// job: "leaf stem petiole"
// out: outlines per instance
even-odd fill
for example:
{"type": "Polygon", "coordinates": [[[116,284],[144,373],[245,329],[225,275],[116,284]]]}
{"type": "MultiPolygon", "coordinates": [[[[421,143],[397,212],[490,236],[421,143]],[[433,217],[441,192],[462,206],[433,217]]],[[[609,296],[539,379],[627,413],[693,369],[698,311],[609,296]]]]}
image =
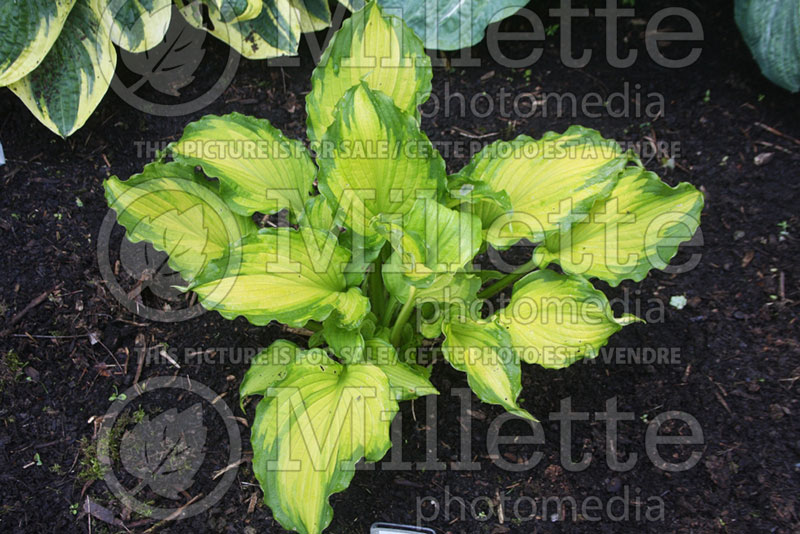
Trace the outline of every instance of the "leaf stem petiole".
{"type": "Polygon", "coordinates": [[[392,344],[396,347],[398,346],[403,327],[409,318],[415,306],[415,299],[416,287],[411,286],[409,290],[409,295],[407,300],[401,309],[396,321],[391,331],[390,338],[392,344]]]}
{"type": "Polygon", "coordinates": [[[527,274],[531,272],[539,267],[539,263],[536,258],[532,258],[529,261],[521,265],[488,287],[484,289],[477,294],[477,297],[481,299],[486,299],[495,295],[527,274]]]}

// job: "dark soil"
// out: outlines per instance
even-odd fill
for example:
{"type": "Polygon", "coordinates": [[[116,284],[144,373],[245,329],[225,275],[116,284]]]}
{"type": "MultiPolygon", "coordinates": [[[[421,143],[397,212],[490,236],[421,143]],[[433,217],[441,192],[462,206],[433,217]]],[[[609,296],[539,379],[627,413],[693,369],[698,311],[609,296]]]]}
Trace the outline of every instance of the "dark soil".
{"type": "MultiPolygon", "coordinates": [[[[698,250],[703,256],[697,267],[681,275],[654,272],[641,284],[626,283],[609,294],[638,304],[651,323],[630,326],[611,339],[610,348],[672,348],[675,361],[640,364],[600,360],[558,371],[525,367],[523,405],[543,421],[544,443],[501,445],[501,459],[515,464],[540,451],[541,462],[517,473],[495,465],[485,442],[490,423],[502,410],[472,400],[470,415],[462,416],[460,400],[449,392],[467,386],[464,376],[441,364],[432,377],[442,394],[435,401],[439,414],[427,421],[424,399],[402,407],[402,460],[424,463],[429,439],[437,461],[477,461],[478,470],[418,468],[402,472],[386,469],[357,473],[349,490],[332,498],[335,515],[330,533],[365,533],[376,520],[424,524],[441,533],[628,532],[798,532],[800,528],[800,429],[798,324],[800,231],[800,117],[798,99],[762,79],[735,27],[729,2],[690,2],[687,6],[702,19],[705,33],[700,60],[687,69],[664,69],[645,53],[643,20],[670,3],[656,1],[637,6],[637,19],[622,19],[619,33],[640,55],[633,67],[619,71],[606,64],[603,19],[577,19],[574,49],[595,48],[593,60],[581,71],[563,66],[558,58],[558,35],[548,38],[544,55],[530,70],[506,68],[492,61],[485,44],[475,48],[481,67],[435,68],[434,93],[440,100],[458,91],[468,99],[485,91],[498,105],[501,87],[512,94],[548,92],[609,95],[630,84],[631,100],[659,91],[666,99],[663,117],[559,116],[535,117],[439,113],[425,119],[424,128],[434,142],[488,142],[521,134],[535,136],[578,122],[626,143],[676,142],[675,169],[663,168],[660,156],[646,164],[669,182],[690,181],[706,193],[701,248],[681,251],[678,264],[698,250]],[[693,469],[673,473],[656,468],[645,447],[648,422],[671,409],[695,416],[704,434],[703,444],[659,447],[664,459],[678,463],[696,451],[703,455],[693,469]],[[573,423],[572,458],[591,452],[592,462],[583,472],[566,471],[559,458],[559,423],[549,417],[566,397],[590,419],[573,423]],[[596,416],[613,396],[632,419],[620,424],[620,460],[638,453],[638,462],[627,472],[615,472],[606,462],[605,423],[596,416]],[[604,510],[598,523],[571,507],[542,509],[542,497],[574,498],[579,507],[594,495],[618,516],[627,491],[630,517],[616,522],[604,510]],[[645,511],[661,499],[662,516],[648,522],[645,511]],[[669,305],[670,297],[683,295],[689,302],[681,311],[669,305]],[[496,505],[502,495],[507,499],[500,520],[496,505]],[[531,497],[538,499],[536,514],[529,518],[531,497]],[[443,505],[437,517],[431,498],[443,505]],[[469,508],[462,517],[458,496],[469,508]]],[[[241,112],[267,118],[290,136],[304,138],[304,99],[314,61],[304,48],[299,67],[283,68],[244,60],[227,92],[201,113],[173,118],[141,114],[110,91],[86,127],[64,142],[38,124],[9,90],[0,91],[0,136],[9,162],[1,168],[0,229],[5,255],[0,260],[2,406],[0,410],[0,530],[7,532],[124,531],[80,511],[86,497],[114,512],[132,531],[143,531],[157,522],[124,511],[92,467],[97,419],[109,410],[109,398],[134,384],[141,346],[168,348],[182,356],[187,349],[264,347],[278,337],[293,337],[276,326],[261,328],[208,313],[181,323],[152,322],[131,314],[111,295],[99,272],[96,247],[106,211],[101,181],[112,173],[127,178],[152,158],[138,150],[143,142],[176,140],[185,124],[205,113],[241,112]]],[[[196,517],[157,527],[170,532],[282,532],[263,503],[249,464],[244,463],[221,502],[196,517]]],[[[187,376],[208,386],[239,416],[237,387],[247,364],[218,350],[208,363],[182,360],[180,370],[162,358],[145,361],[138,382],[153,376],[187,376]]],[[[196,481],[179,502],[210,492],[216,483],[207,475],[228,465],[228,443],[221,419],[208,419],[207,459],[196,481]]],[[[531,429],[519,421],[503,425],[503,434],[531,434],[531,429]]],[[[673,420],[662,427],[661,434],[689,433],[688,426],[673,420]]],[[[468,162],[468,154],[445,154],[450,171],[468,162]]],[[[207,60],[195,77],[212,76],[221,65],[207,60]]],[[[521,58],[531,49],[517,42],[503,51],[521,58]]],[[[677,42],[664,51],[680,58],[691,45],[677,42]]],[[[208,57],[226,57],[226,48],[211,43],[208,57]]],[[[142,301],[152,306],[164,303],[146,289],[142,301]]],[[[247,453],[250,433],[243,420],[239,427],[247,453]]],[[[128,291],[138,282],[122,272],[120,281],[128,291]]],[[[140,497],[157,505],[164,499],[145,490],[140,497]]],[[[122,234],[118,227],[111,237],[118,249],[122,234]]],[[[517,17],[503,24],[510,29],[523,24],[517,17]]],[[[141,406],[152,417],[159,411],[151,405],[141,406]]],[[[550,24],[544,5],[534,8],[550,24]]]]}

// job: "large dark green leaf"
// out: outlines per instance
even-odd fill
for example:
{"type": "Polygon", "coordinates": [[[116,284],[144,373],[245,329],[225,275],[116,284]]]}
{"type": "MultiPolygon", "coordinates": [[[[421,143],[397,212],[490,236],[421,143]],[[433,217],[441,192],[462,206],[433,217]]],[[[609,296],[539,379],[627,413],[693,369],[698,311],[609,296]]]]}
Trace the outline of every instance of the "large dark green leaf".
{"type": "Polygon", "coordinates": [[[800,0],[735,0],[735,20],[747,44],[765,76],[774,83],[792,92],[800,92],[800,0]]]}

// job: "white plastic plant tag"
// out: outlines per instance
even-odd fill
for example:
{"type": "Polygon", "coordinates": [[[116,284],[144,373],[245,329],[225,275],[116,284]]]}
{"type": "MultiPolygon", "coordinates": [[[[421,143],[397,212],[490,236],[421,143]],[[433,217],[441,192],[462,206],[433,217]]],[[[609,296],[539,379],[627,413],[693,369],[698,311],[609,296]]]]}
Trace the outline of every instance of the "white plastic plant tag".
{"type": "Polygon", "coordinates": [[[436,534],[433,530],[428,528],[379,522],[371,525],[370,534],[436,534]]]}
{"type": "Polygon", "coordinates": [[[3,150],[2,143],[0,143],[0,166],[4,165],[6,161],[5,158],[3,150]]]}

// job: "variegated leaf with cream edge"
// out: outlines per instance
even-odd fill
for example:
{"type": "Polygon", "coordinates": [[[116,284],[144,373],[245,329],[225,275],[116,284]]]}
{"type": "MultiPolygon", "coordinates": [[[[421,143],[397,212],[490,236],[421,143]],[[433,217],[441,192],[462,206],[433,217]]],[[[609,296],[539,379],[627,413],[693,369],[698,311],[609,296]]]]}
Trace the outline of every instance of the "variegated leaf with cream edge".
{"type": "Polygon", "coordinates": [[[438,395],[438,391],[429,381],[430,369],[419,365],[406,363],[400,360],[393,345],[383,338],[370,338],[365,341],[365,361],[379,367],[386,375],[395,398],[398,401],[410,400],[431,394],[438,395]]]}
{"type": "Polygon", "coordinates": [[[107,91],[113,76],[117,56],[109,36],[109,31],[93,4],[93,0],[77,0],[68,17],[57,39],[41,63],[31,72],[8,86],[47,128],[64,138],[72,134],[86,122],[107,91]]]}
{"type": "Polygon", "coordinates": [[[482,401],[503,406],[507,411],[523,418],[534,419],[532,415],[517,405],[517,399],[522,388],[520,364],[511,345],[511,336],[501,327],[493,321],[473,320],[462,318],[455,318],[450,321],[445,321],[442,327],[445,338],[442,344],[442,351],[445,358],[454,368],[466,373],[470,387],[482,401]]]}
{"type": "MultiPolygon", "coordinates": [[[[424,288],[436,284],[437,278],[444,278],[438,283],[440,287],[466,266],[481,248],[481,221],[469,212],[450,209],[430,199],[419,199],[403,218],[401,224],[381,215],[373,225],[391,244],[394,251],[384,266],[382,274],[388,288],[396,287],[401,293],[404,281],[420,288],[424,288]],[[389,280],[400,275],[404,280],[389,280]]],[[[402,294],[397,294],[398,298],[402,300],[402,294]]]]}
{"type": "MultiPolygon", "coordinates": [[[[243,410],[244,401],[248,396],[263,395],[267,389],[286,377],[289,367],[303,358],[305,351],[290,341],[279,339],[255,356],[243,378],[239,388],[240,406],[243,410]]],[[[318,352],[322,349],[310,349],[318,352]]]]}
{"type": "Polygon", "coordinates": [[[175,160],[192,166],[199,165],[207,175],[219,179],[221,195],[235,211],[244,215],[250,215],[257,211],[269,214],[288,207],[295,216],[301,213],[312,189],[316,168],[302,142],[288,139],[265,119],[259,119],[234,112],[224,116],[207,115],[199,120],[187,125],[180,140],[169,145],[168,149],[175,160]]]}
{"type": "Polygon", "coordinates": [[[518,357],[525,362],[549,368],[565,367],[582,358],[593,358],[597,356],[599,349],[607,343],[609,337],[626,325],[641,320],[630,314],[615,318],[605,295],[582,277],[559,274],[550,270],[540,270],[527,275],[516,283],[508,306],[496,313],[494,319],[498,325],[507,331],[518,357]]]}
{"type": "Polygon", "coordinates": [[[365,340],[359,328],[347,328],[342,326],[340,317],[338,312],[335,312],[324,321],[322,332],[325,340],[335,355],[343,362],[348,364],[355,363],[364,362],[365,340]]]}
{"type": "Polygon", "coordinates": [[[0,55],[0,86],[8,85],[24,77],[36,68],[46,56],[58,37],[76,0],[19,0],[0,2],[0,55]]]}
{"type": "Polygon", "coordinates": [[[328,0],[291,0],[292,5],[296,8],[299,14],[301,31],[305,33],[323,30],[331,25],[331,14],[328,0]]]}
{"type": "Polygon", "coordinates": [[[326,133],[323,142],[327,147],[318,157],[319,173],[318,182],[320,191],[332,205],[344,211],[345,215],[344,223],[353,231],[370,241],[380,237],[372,226],[374,219],[380,215],[401,216],[409,211],[419,198],[435,199],[445,179],[445,163],[413,118],[396,107],[390,98],[384,94],[371,89],[363,82],[347,91],[337,106],[334,121],[326,133]]]}
{"type": "Polygon", "coordinates": [[[205,3],[215,10],[221,20],[226,23],[231,23],[241,21],[251,20],[257,17],[261,13],[264,2],[261,0],[205,0],[205,3]]]}
{"type": "Polygon", "coordinates": [[[632,156],[624,152],[616,142],[605,139],[596,131],[573,125],[561,135],[550,131],[538,140],[522,135],[511,142],[498,141],[480,151],[467,166],[450,179],[457,184],[483,182],[496,192],[506,191],[512,209],[507,211],[499,200],[488,198],[474,204],[474,213],[481,218],[487,241],[498,249],[505,249],[524,238],[534,242],[541,241],[546,234],[585,217],[594,202],[609,195],[619,175],[632,156]]]}
{"type": "Polygon", "coordinates": [[[380,214],[374,226],[391,244],[394,250],[393,257],[387,263],[383,274],[402,274],[406,281],[416,286],[429,287],[437,276],[452,275],[464,268],[478,252],[482,244],[480,219],[466,211],[450,209],[431,199],[420,199],[412,207],[398,222],[391,222],[394,217],[380,214]]]}
{"type": "Polygon", "coordinates": [[[651,269],[664,269],[677,252],[680,243],[690,240],[698,229],[704,202],[703,195],[690,183],[682,183],[672,189],[655,174],[636,167],[627,170],[619,180],[608,198],[595,204],[586,220],[573,225],[562,232],[554,232],[534,253],[535,261],[543,266],[551,262],[557,262],[565,272],[602,279],[614,287],[624,280],[642,281],[651,269]]]}
{"type": "Polygon", "coordinates": [[[151,49],[161,43],[169,28],[172,11],[172,0],[93,0],[97,12],[101,14],[105,25],[110,29],[110,37],[113,42],[122,48],[133,53],[140,53],[151,49]]]}
{"type": "Polygon", "coordinates": [[[304,227],[299,230],[282,227],[263,229],[257,234],[247,237],[238,245],[231,247],[227,256],[212,262],[188,289],[196,292],[202,305],[208,309],[216,310],[229,320],[241,315],[256,325],[265,325],[273,320],[297,327],[305,325],[310,320],[323,321],[335,310],[341,314],[341,326],[356,328],[369,310],[369,300],[361,294],[360,288],[347,288],[344,270],[350,259],[350,253],[336,244],[336,239],[328,233],[304,227]],[[227,268],[228,256],[239,257],[240,265],[235,271],[227,268]]]}
{"type": "Polygon", "coordinates": [[[429,59],[419,38],[398,18],[383,14],[377,3],[372,2],[344,22],[322,55],[319,63],[312,75],[312,89],[306,98],[308,136],[313,146],[322,141],[324,133],[334,121],[334,111],[343,96],[350,88],[364,82],[373,90],[386,94],[400,110],[419,120],[418,106],[424,103],[430,94],[432,74],[429,59]]]}
{"type": "MultiPolygon", "coordinates": [[[[256,227],[252,220],[233,213],[219,195],[215,184],[196,174],[193,168],[176,163],[165,163],[155,162],[146,166],[142,172],[124,182],[113,176],[104,182],[106,202],[117,214],[117,221],[127,229],[127,238],[133,242],[145,241],[151,243],[156,249],[167,253],[169,266],[180,273],[185,280],[191,281],[203,270],[210,261],[224,256],[230,245],[239,241],[246,235],[256,232],[256,227]]],[[[234,268],[230,263],[225,268],[234,268]]]]}
{"type": "Polygon", "coordinates": [[[322,362],[298,362],[288,368],[286,377],[265,392],[265,397],[258,405],[251,433],[251,441],[254,453],[253,470],[264,491],[265,501],[283,527],[304,534],[318,534],[330,523],[333,512],[328,500],[331,495],[347,488],[354,474],[356,462],[363,457],[370,461],[379,461],[391,446],[389,427],[398,407],[385,374],[378,366],[367,364],[342,365],[326,357],[322,362]]]}
{"type": "MultiPolygon", "coordinates": [[[[261,6],[254,18],[226,21],[222,12],[218,9],[217,4],[229,6],[239,2],[230,0],[210,0],[205,3],[209,6],[208,15],[211,23],[210,27],[204,21],[203,12],[198,2],[186,0],[176,0],[180,7],[180,12],[189,23],[199,29],[204,29],[233,48],[248,59],[265,59],[297,54],[301,31],[301,17],[291,0],[259,0],[261,6]]],[[[253,12],[248,11],[248,16],[253,12]]]]}

